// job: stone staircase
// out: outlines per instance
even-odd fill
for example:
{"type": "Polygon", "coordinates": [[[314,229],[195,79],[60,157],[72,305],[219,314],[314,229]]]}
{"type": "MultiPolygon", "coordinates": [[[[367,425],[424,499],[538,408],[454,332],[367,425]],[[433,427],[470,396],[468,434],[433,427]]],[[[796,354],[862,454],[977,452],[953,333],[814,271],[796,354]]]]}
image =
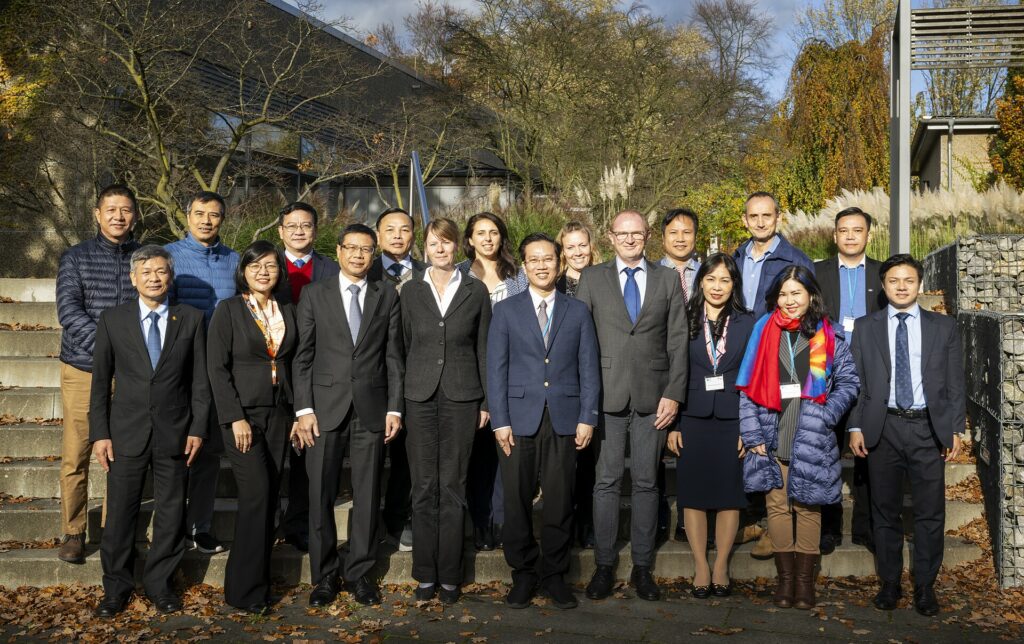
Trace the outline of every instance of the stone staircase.
{"type": "MultiPolygon", "coordinates": [[[[54,548],[38,547],[60,535],[60,517],[58,480],[62,413],[59,391],[59,332],[54,307],[54,280],[0,279],[0,414],[6,423],[0,426],[0,587],[43,586],[65,583],[99,584],[102,579],[97,545],[101,536],[100,513],[107,478],[96,464],[91,468],[89,482],[88,556],[85,564],[78,566],[58,562],[54,548]]],[[[845,501],[844,544],[821,561],[821,574],[833,576],[866,576],[874,574],[873,555],[849,540],[850,500],[845,501]]],[[[214,531],[221,539],[229,539],[233,533],[236,506],[234,477],[225,458],[217,484],[218,498],[215,506],[214,531]]],[[[510,579],[502,551],[475,553],[467,542],[466,579],[481,582],[510,579]]],[[[186,580],[222,586],[227,554],[210,556],[187,552],[182,567],[186,580]]],[[[308,557],[287,545],[276,547],[273,560],[275,575],[288,583],[309,582],[308,557]]],[[[688,545],[670,541],[659,550],[655,571],[662,577],[686,577],[693,574],[688,545]]],[[[375,573],[388,582],[411,582],[411,555],[383,546],[375,573]]],[[[773,562],[755,560],[748,555],[752,544],[741,545],[734,551],[730,570],[736,579],[774,576],[773,562]]],[[[960,527],[983,515],[982,504],[949,501],[947,505],[947,530],[960,527]]],[[[980,548],[947,536],[945,558],[947,567],[981,557],[980,548]]],[[[573,553],[570,581],[586,581],[593,572],[593,551],[577,550],[573,553]]],[[[147,499],[140,517],[138,532],[140,559],[145,559],[153,502],[147,499]]],[[[351,508],[345,480],[335,510],[340,535],[346,535],[351,508]]],[[[945,472],[949,486],[974,475],[974,465],[948,464],[945,472]]],[[[631,564],[628,544],[622,543],[617,576],[627,580],[631,564]]],[[[629,508],[628,497],[624,499],[619,534],[628,535],[629,508]]],[[[674,461],[667,466],[667,489],[675,490],[674,461]]],[[[843,462],[844,481],[852,481],[852,460],[843,462]]],[[[469,534],[468,525],[451,527],[465,538],[469,534]]],[[[673,528],[676,522],[674,499],[670,499],[673,528]]],[[[281,492],[286,493],[287,475],[281,492]]]]}

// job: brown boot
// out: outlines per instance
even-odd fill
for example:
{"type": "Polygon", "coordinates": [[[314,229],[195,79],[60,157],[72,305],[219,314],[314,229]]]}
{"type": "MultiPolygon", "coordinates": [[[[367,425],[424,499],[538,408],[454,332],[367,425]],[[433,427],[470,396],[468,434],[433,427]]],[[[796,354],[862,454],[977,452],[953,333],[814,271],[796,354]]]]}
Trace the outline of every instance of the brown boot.
{"type": "Polygon", "coordinates": [[[774,556],[777,573],[777,585],[773,600],[776,607],[783,608],[789,608],[793,606],[795,589],[795,553],[791,552],[776,552],[774,556]]]}
{"type": "Polygon", "coordinates": [[[815,570],[818,554],[796,553],[795,557],[796,563],[796,576],[794,608],[805,610],[811,609],[816,605],[815,592],[815,570]]]}
{"type": "Polygon", "coordinates": [[[73,535],[69,534],[64,536],[62,543],[57,555],[60,560],[70,563],[77,564],[83,564],[85,560],[84,544],[85,540],[85,533],[73,535]]]}

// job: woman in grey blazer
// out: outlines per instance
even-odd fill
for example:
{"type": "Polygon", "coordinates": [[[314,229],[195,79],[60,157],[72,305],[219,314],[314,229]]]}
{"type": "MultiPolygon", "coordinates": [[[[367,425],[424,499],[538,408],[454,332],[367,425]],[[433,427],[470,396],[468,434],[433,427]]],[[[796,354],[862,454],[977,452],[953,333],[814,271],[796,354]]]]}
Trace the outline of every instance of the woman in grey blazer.
{"type": "Polygon", "coordinates": [[[425,255],[432,265],[402,286],[401,307],[406,355],[405,392],[405,423],[408,433],[406,439],[412,477],[413,576],[420,584],[415,593],[417,600],[428,600],[438,593],[442,602],[452,603],[458,600],[462,581],[463,527],[465,518],[467,470],[476,432],[488,423],[485,399],[487,332],[492,314],[487,290],[481,281],[467,278],[454,264],[459,230],[450,219],[435,219],[425,229],[425,255]]]}

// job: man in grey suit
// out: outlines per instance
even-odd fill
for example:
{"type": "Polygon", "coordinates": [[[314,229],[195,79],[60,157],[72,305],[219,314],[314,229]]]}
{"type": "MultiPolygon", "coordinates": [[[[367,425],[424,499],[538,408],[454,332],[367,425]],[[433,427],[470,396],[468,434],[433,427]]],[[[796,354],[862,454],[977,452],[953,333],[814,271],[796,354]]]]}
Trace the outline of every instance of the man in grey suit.
{"type": "Polygon", "coordinates": [[[404,370],[399,302],[396,290],[366,279],[376,244],[375,232],[363,224],[350,224],[340,233],[337,251],[341,271],[339,276],[308,285],[303,292],[297,315],[299,346],[293,362],[294,400],[298,422],[292,439],[307,450],[306,463],[309,485],[309,547],[311,578],[316,586],[310,596],[310,606],[321,607],[332,603],[341,588],[341,572],[346,586],[361,604],[380,604],[379,590],[367,576],[376,559],[376,534],[380,498],[379,485],[383,447],[401,431],[404,370]],[[345,454],[349,454],[352,470],[353,505],[347,556],[343,567],[338,556],[334,504],[345,454]]]}
{"type": "Polygon", "coordinates": [[[685,304],[677,272],[644,260],[644,248],[650,232],[645,219],[635,211],[622,211],[614,219],[608,236],[617,254],[614,260],[583,270],[576,296],[592,311],[600,350],[603,386],[601,406],[601,421],[596,439],[598,455],[594,493],[595,552],[596,570],[585,592],[590,599],[608,598],[614,586],[615,545],[618,529],[621,488],[628,439],[632,490],[631,543],[633,567],[630,580],[642,600],[660,600],[661,593],[651,574],[654,557],[658,507],[657,469],[665,442],[664,430],[673,425],[687,388],[688,350],[688,327],[685,304]]]}

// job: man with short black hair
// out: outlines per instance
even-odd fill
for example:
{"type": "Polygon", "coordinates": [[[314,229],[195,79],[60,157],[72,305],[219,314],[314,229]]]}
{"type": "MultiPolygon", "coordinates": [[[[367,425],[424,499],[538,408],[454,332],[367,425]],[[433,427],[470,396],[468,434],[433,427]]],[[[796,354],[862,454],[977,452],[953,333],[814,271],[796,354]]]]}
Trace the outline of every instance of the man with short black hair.
{"type": "Polygon", "coordinates": [[[675,269],[679,274],[684,297],[688,301],[693,291],[696,274],[700,267],[696,246],[696,239],[698,228],[698,215],[690,208],[676,208],[668,211],[661,222],[663,250],[665,254],[660,263],[664,266],[675,269]]]}

